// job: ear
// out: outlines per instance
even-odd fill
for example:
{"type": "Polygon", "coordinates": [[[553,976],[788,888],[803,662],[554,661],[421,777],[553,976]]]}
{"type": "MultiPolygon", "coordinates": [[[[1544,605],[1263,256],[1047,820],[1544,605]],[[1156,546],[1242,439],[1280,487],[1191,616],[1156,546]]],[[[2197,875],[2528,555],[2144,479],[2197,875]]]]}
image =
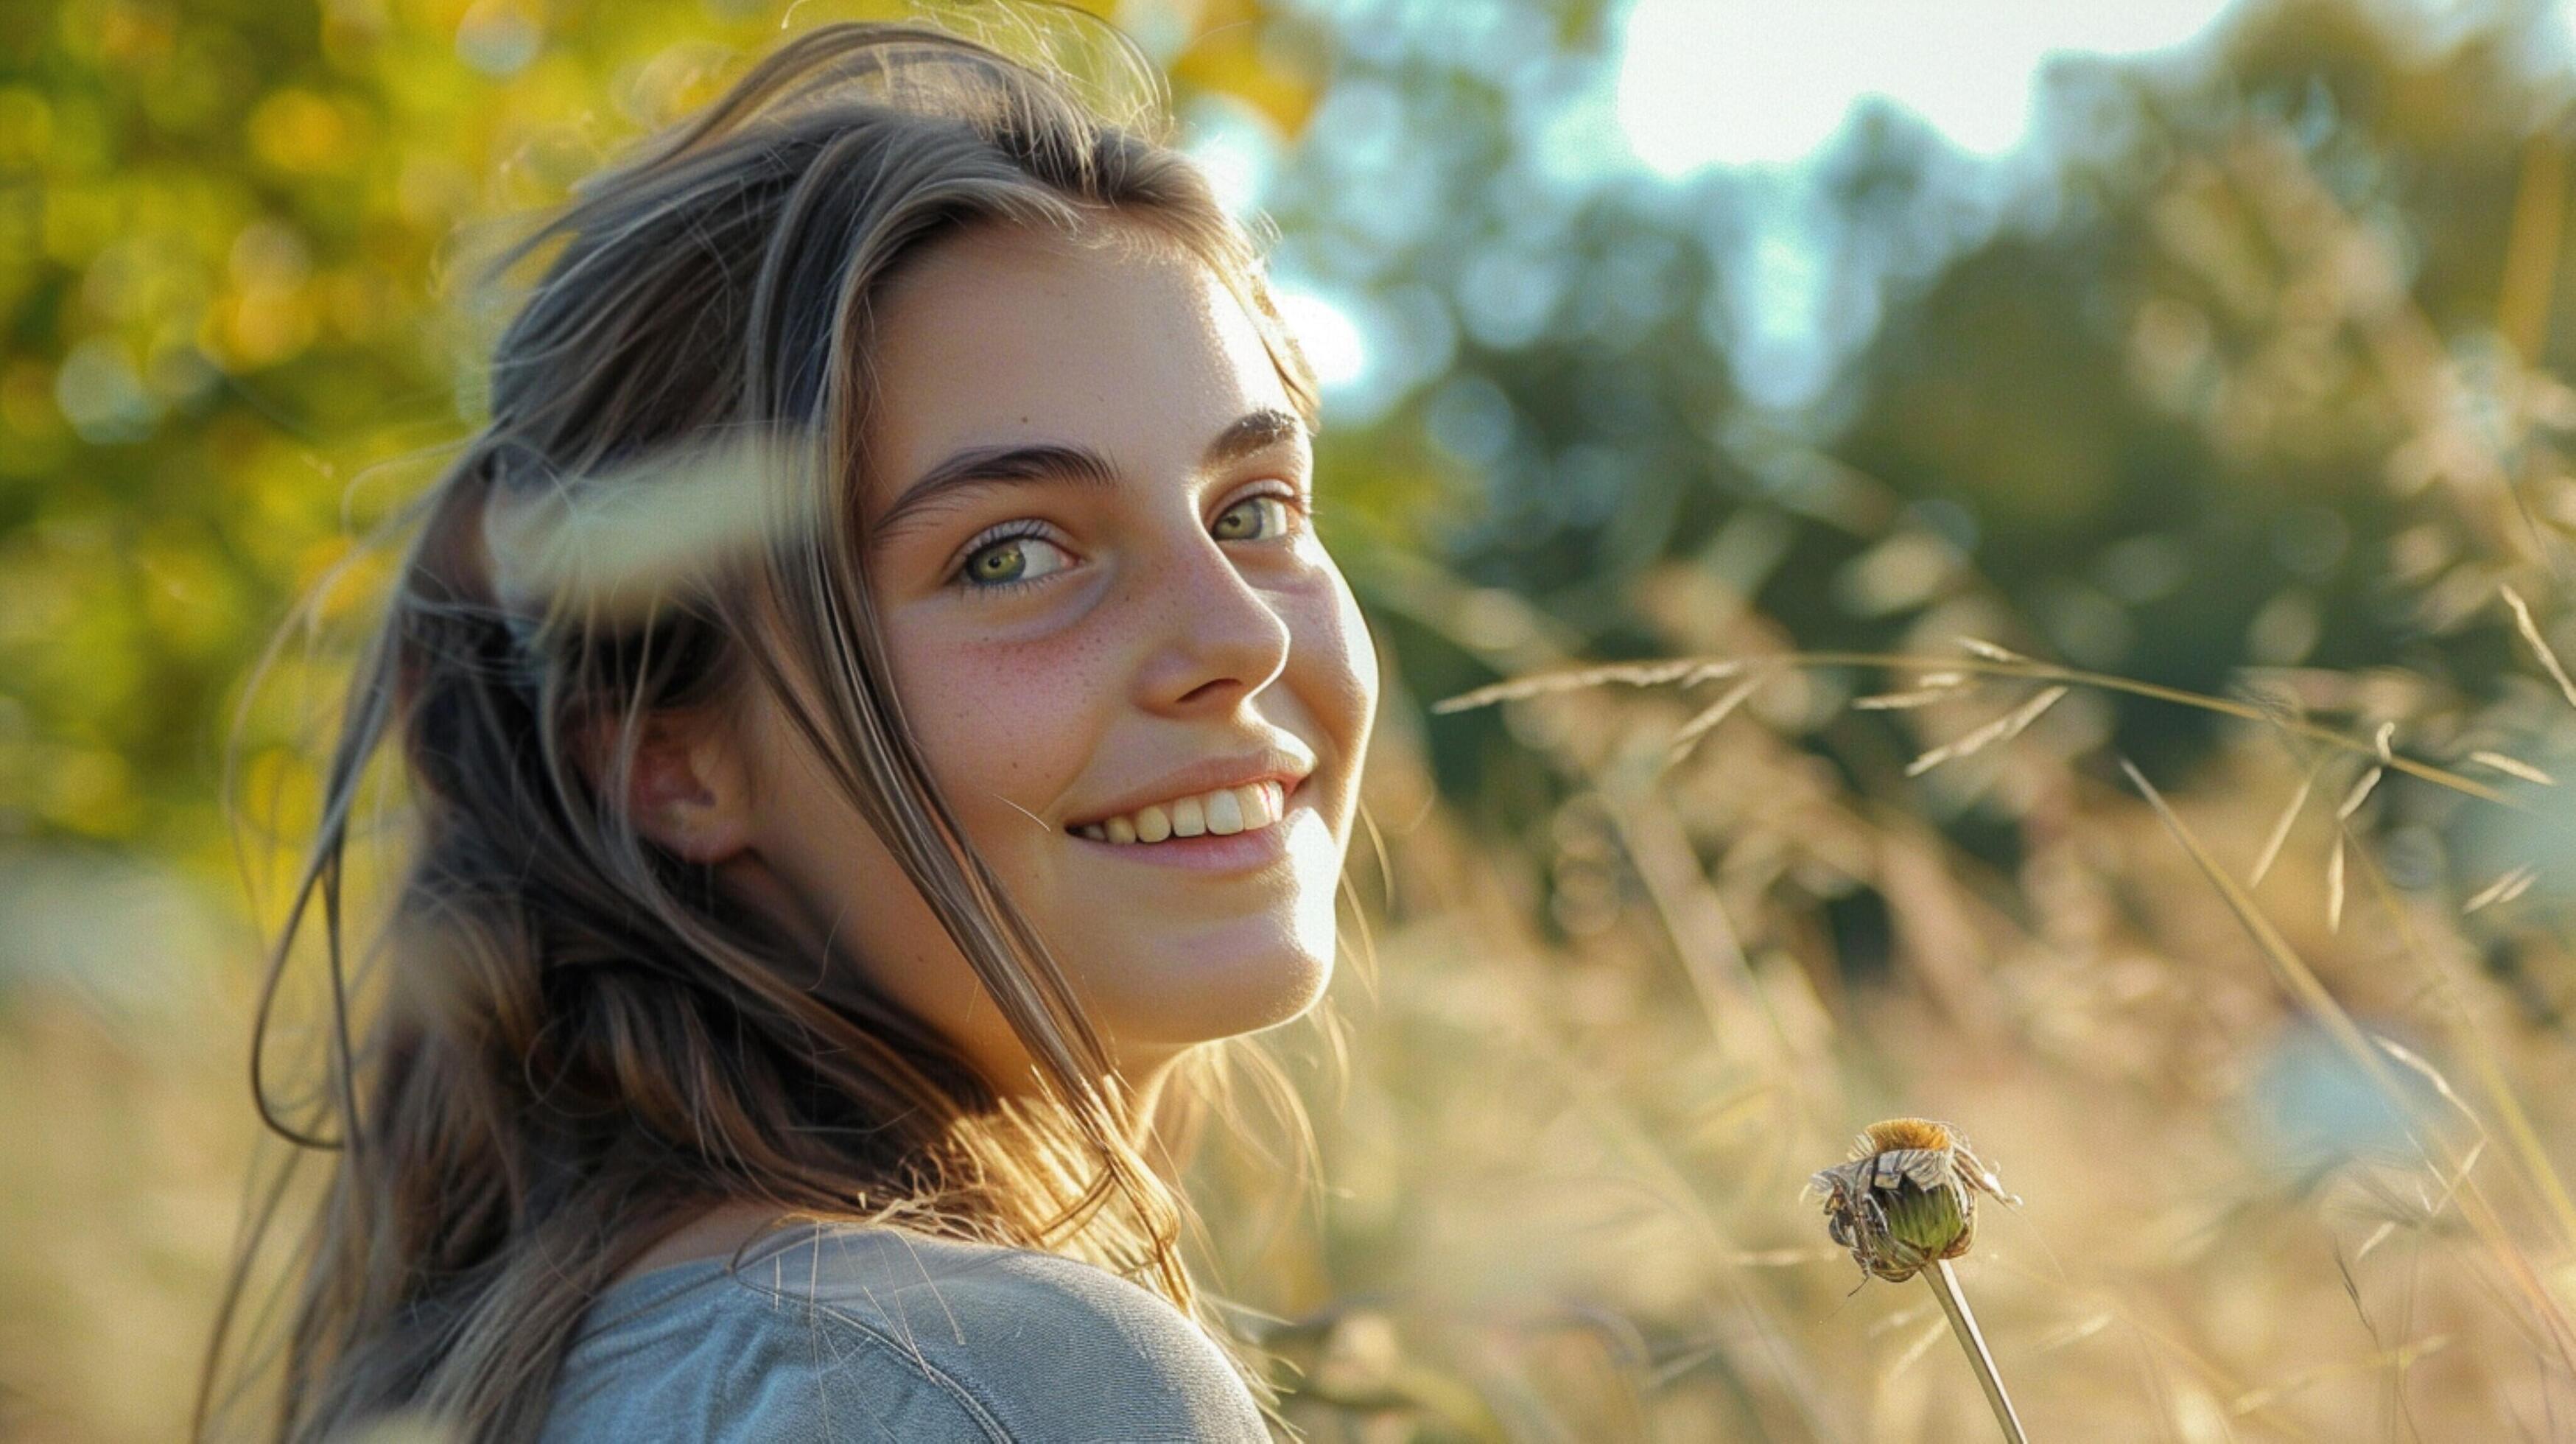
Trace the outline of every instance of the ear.
{"type": "Polygon", "coordinates": [[[645,721],[623,803],[638,832],[684,860],[709,865],[723,862],[750,847],[755,835],[755,796],[736,738],[715,718],[658,714],[645,721]]]}

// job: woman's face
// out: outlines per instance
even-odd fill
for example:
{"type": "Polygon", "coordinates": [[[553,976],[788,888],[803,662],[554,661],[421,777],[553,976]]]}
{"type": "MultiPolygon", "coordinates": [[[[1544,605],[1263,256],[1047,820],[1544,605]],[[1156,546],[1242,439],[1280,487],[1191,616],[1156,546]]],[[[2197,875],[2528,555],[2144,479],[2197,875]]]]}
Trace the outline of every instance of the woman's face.
{"type": "MultiPolygon", "coordinates": [[[[1288,1021],[1319,998],[1335,961],[1336,901],[1379,684],[1370,637],[1345,580],[1310,528],[1310,442],[1246,311],[1208,266],[1158,246],[1079,244],[1017,227],[988,226],[940,243],[891,286],[880,306],[862,572],[880,607],[899,699],[944,794],[1007,889],[1051,947],[1132,1079],[1199,1043],[1288,1021]],[[1120,841],[1167,826],[1202,836],[1120,841]],[[1231,806],[1246,813],[1243,830],[1219,837],[1231,806]]],[[[773,707],[755,706],[750,853],[774,875],[807,926],[838,937],[881,987],[947,1031],[1006,1089],[1026,1078],[1027,1056],[903,871],[773,707]]]]}

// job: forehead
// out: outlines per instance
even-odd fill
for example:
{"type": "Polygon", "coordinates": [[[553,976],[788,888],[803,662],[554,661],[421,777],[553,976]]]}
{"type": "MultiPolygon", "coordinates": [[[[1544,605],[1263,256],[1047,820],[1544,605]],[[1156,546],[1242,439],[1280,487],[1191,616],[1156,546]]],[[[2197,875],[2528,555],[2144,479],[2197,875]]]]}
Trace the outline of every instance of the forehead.
{"type": "Polygon", "coordinates": [[[1013,225],[990,224],[936,243],[879,299],[870,434],[872,504],[883,506],[902,483],[961,447],[1048,441],[1093,445],[1124,467],[1157,468],[1183,456],[1194,459],[1211,438],[1245,412],[1265,406],[1295,411],[1256,328],[1235,294],[1207,263],[1126,223],[1108,223],[1103,235],[1078,239],[1013,225]]]}

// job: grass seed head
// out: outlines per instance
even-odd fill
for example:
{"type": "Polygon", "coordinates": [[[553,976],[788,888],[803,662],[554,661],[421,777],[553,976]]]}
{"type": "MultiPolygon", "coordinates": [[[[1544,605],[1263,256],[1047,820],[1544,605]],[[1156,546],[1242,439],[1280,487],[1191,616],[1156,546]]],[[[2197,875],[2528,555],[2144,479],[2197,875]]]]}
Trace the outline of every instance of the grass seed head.
{"type": "Polygon", "coordinates": [[[2020,1202],[1947,1124],[1925,1119],[1898,1118],[1871,1125],[1856,1142],[1851,1160],[1813,1174],[1808,1189],[1823,1198],[1829,1234],[1869,1275],[1900,1283],[1936,1262],[1963,1256],[1973,1244],[1977,1195],[1981,1193],[2015,1206],[2020,1202]]]}

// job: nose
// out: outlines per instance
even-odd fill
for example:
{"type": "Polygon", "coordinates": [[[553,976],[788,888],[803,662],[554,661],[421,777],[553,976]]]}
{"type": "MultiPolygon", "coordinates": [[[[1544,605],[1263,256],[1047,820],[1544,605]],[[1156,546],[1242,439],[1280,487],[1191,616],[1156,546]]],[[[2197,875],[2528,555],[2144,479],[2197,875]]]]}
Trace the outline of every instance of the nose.
{"type": "Polygon", "coordinates": [[[1291,629],[1269,599],[1247,580],[1238,564],[1216,541],[1199,531],[1194,543],[1167,550],[1152,575],[1140,580],[1150,600],[1142,610],[1151,617],[1152,652],[1137,674],[1141,703],[1150,710],[1224,711],[1261,692],[1283,672],[1291,648],[1291,629]]]}

